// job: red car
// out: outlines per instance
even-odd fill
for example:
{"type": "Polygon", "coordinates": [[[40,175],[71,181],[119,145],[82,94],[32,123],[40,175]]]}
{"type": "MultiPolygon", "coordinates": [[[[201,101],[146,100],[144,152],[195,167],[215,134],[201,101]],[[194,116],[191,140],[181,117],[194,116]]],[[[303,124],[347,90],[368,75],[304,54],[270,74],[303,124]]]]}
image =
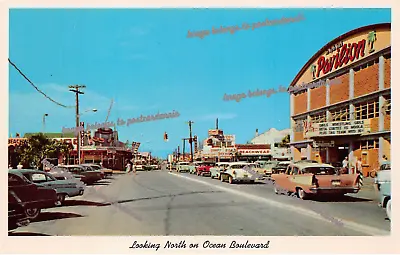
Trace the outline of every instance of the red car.
{"type": "Polygon", "coordinates": [[[210,168],[216,165],[215,164],[215,163],[208,162],[204,162],[196,168],[196,172],[198,176],[206,176],[210,177],[211,175],[210,168]]]}

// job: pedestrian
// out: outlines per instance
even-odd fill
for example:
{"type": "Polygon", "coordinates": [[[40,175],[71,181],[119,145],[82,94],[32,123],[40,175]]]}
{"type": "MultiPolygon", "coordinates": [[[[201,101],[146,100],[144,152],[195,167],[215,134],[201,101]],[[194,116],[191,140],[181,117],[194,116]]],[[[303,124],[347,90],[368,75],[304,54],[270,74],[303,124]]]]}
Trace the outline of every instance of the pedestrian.
{"type": "Polygon", "coordinates": [[[22,169],[23,168],[23,164],[22,166],[21,162],[17,165],[17,169],[22,169]]]}
{"type": "Polygon", "coordinates": [[[357,173],[361,174],[361,175],[363,174],[362,169],[362,161],[358,158],[356,162],[356,167],[357,173]]]}
{"type": "Polygon", "coordinates": [[[348,157],[346,156],[342,163],[343,171],[344,169],[346,173],[348,173],[348,169],[349,165],[348,157]]]}

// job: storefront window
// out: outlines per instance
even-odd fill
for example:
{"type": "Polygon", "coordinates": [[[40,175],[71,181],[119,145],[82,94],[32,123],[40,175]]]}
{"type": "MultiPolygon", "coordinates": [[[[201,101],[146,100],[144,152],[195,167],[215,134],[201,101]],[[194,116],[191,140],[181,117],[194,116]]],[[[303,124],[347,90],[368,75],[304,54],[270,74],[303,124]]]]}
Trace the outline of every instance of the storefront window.
{"type": "Polygon", "coordinates": [[[334,121],[346,121],[350,120],[349,108],[347,107],[343,107],[343,108],[332,110],[331,111],[331,120],[334,121]]]}
{"type": "Polygon", "coordinates": [[[379,117],[379,100],[377,99],[371,101],[362,103],[355,105],[355,119],[357,120],[361,120],[366,119],[375,118],[379,117]]]}

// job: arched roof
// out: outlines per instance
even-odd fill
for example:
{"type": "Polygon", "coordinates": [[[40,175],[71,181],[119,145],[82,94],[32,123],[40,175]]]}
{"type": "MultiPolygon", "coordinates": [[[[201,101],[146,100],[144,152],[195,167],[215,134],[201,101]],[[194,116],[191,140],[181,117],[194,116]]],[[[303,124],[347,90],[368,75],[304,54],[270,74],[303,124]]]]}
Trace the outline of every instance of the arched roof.
{"type": "Polygon", "coordinates": [[[294,79],[289,86],[290,87],[294,86],[298,81],[302,75],[306,72],[309,66],[322,54],[330,48],[334,44],[346,39],[351,36],[357,34],[361,33],[365,31],[379,29],[384,29],[391,28],[391,23],[377,23],[379,24],[375,24],[361,27],[350,31],[346,33],[339,36],[328,43],[311,57],[306,63],[295,77],[294,79]]]}

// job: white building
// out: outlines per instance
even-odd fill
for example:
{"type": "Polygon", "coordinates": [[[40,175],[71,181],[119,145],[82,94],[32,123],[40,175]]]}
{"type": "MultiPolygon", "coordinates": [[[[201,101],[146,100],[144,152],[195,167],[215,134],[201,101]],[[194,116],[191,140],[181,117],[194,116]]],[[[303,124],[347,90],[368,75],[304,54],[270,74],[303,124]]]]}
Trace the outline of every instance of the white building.
{"type": "Polygon", "coordinates": [[[290,159],[291,157],[290,148],[279,148],[277,144],[281,143],[282,139],[288,135],[292,136],[292,132],[291,129],[278,130],[274,128],[272,128],[267,131],[259,135],[256,133],[255,137],[249,142],[252,144],[266,144],[270,145],[272,158],[275,159],[290,159]]]}

